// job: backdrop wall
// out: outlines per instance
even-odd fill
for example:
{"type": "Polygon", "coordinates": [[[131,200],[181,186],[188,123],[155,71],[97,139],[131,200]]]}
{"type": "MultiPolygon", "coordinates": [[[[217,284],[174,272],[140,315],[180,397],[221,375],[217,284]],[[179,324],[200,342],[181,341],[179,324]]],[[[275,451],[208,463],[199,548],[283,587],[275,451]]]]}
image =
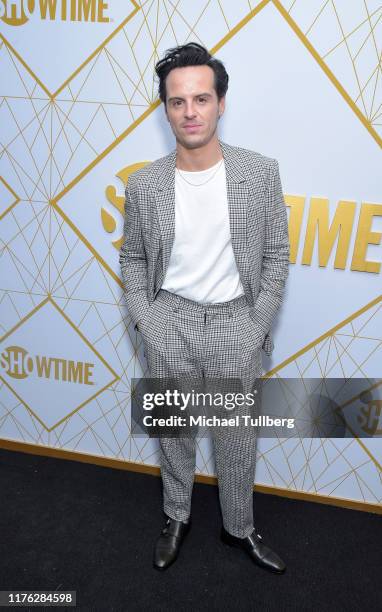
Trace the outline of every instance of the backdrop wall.
{"type": "MultiPolygon", "coordinates": [[[[382,6],[375,0],[345,2],[308,1],[150,0],[142,2],[85,0],[0,0],[0,215],[1,247],[0,438],[149,464],[158,464],[158,441],[130,436],[130,378],[148,374],[139,337],[134,330],[124,302],[118,258],[123,226],[124,186],[134,168],[170,152],[176,144],[157,97],[154,64],[167,48],[193,40],[203,43],[225,63],[230,79],[225,115],[219,124],[221,139],[278,159],[289,218],[291,261],[285,300],[273,330],[275,348],[271,359],[263,355],[264,371],[275,377],[323,377],[372,379],[380,375],[382,352],[381,268],[382,204],[381,163],[382,88],[381,53],[382,6]]],[[[382,446],[379,439],[342,439],[260,440],[256,482],[288,489],[375,503],[382,501],[382,446]]],[[[204,474],[215,474],[210,439],[200,439],[198,445],[197,470],[204,474]]],[[[373,421],[382,432],[382,402],[374,406],[373,421]]]]}

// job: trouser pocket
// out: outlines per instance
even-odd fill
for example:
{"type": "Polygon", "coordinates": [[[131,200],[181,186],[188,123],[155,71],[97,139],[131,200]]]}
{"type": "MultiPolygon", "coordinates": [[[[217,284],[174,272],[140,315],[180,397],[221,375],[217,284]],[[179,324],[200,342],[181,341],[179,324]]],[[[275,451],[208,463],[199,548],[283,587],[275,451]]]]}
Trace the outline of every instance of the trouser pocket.
{"type": "MultiPolygon", "coordinates": [[[[151,305],[147,313],[145,318],[141,324],[140,329],[144,342],[157,349],[158,350],[166,350],[166,335],[168,323],[173,309],[167,304],[159,300],[155,300],[151,305]]],[[[147,356],[145,348],[144,353],[147,356]]]]}

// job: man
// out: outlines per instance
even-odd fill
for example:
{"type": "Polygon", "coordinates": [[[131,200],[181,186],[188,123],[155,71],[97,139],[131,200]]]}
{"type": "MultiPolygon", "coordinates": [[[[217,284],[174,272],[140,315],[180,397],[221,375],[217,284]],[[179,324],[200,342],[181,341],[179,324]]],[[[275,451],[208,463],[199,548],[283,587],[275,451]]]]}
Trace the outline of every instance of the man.
{"type": "MultiPolygon", "coordinates": [[[[217,124],[224,111],[228,77],[223,64],[196,42],[169,50],[156,66],[159,83],[159,95],[164,104],[166,115],[176,139],[176,150],[131,175],[126,189],[124,241],[119,255],[127,305],[135,327],[142,335],[151,377],[239,378],[247,388],[253,388],[253,381],[262,374],[261,347],[269,356],[273,349],[270,328],[281,302],[289,265],[289,248],[287,218],[277,161],[255,152],[225,144],[217,136],[217,124]]],[[[276,573],[285,571],[285,564],[276,553],[264,544],[253,523],[253,489],[256,455],[256,436],[252,431],[242,435],[215,430],[213,440],[223,522],[221,538],[225,543],[245,550],[254,562],[276,573]]],[[[176,560],[183,539],[190,529],[191,498],[195,468],[195,440],[193,436],[181,438],[160,437],[161,469],[166,523],[155,545],[154,568],[165,569],[176,560]]]]}

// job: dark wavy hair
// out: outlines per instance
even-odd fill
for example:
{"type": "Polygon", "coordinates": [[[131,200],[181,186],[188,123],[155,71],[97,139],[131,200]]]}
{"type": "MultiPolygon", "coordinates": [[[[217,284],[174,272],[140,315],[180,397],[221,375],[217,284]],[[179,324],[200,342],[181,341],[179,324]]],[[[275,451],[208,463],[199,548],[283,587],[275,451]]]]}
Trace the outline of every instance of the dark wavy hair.
{"type": "Polygon", "coordinates": [[[195,42],[190,43],[176,47],[167,50],[164,57],[156,63],[155,68],[156,73],[159,79],[158,93],[161,100],[166,106],[166,78],[172,69],[180,67],[206,65],[210,67],[214,73],[214,87],[219,101],[226,93],[228,88],[228,82],[229,78],[223,63],[219,60],[213,57],[205,47],[195,42]]]}

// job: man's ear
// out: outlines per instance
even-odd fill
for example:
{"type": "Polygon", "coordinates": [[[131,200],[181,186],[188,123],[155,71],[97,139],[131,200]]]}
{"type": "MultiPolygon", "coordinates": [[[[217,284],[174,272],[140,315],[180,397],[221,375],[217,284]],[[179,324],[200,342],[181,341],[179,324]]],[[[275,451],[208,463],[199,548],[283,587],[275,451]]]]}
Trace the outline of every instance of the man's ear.
{"type": "Polygon", "coordinates": [[[219,101],[218,105],[219,109],[219,116],[220,118],[223,114],[225,110],[225,96],[223,96],[219,101]]]}

